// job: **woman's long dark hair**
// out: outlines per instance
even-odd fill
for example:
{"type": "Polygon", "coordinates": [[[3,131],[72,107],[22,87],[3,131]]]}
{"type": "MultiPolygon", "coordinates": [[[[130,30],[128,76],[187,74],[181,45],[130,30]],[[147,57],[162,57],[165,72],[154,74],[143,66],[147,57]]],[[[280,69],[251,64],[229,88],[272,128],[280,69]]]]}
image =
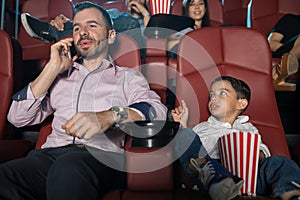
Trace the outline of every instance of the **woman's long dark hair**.
{"type": "MultiPolygon", "coordinates": [[[[210,25],[209,9],[207,8],[209,8],[207,0],[204,0],[205,7],[206,11],[205,14],[202,19],[202,27],[209,27],[210,25]]],[[[191,1],[194,1],[192,0],[183,0],[182,12],[184,16],[190,17],[189,14],[188,10],[189,10],[190,5],[191,1]]]]}

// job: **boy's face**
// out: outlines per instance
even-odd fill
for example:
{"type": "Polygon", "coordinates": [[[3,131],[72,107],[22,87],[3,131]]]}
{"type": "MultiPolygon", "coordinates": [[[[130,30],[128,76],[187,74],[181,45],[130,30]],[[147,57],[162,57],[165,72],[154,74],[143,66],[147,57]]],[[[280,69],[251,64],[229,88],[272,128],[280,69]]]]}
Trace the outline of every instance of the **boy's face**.
{"type": "Polygon", "coordinates": [[[226,122],[232,124],[236,118],[237,118],[241,111],[241,103],[242,99],[237,99],[237,95],[234,89],[229,81],[217,81],[211,86],[210,95],[210,99],[208,104],[208,108],[212,116],[216,117],[219,121],[226,122]]]}

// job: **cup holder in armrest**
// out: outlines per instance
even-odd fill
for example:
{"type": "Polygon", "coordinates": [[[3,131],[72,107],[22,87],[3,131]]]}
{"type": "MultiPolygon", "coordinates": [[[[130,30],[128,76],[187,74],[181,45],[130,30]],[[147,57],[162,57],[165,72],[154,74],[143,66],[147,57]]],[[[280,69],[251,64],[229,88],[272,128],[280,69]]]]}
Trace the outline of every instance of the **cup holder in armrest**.
{"type": "Polygon", "coordinates": [[[156,120],[154,121],[139,121],[123,123],[120,124],[119,127],[122,131],[131,136],[130,141],[131,139],[131,146],[134,147],[149,147],[147,148],[156,147],[162,147],[166,145],[170,142],[177,132],[179,128],[179,123],[177,122],[170,122],[162,120],[156,120]]]}
{"type": "Polygon", "coordinates": [[[176,32],[181,31],[188,28],[194,29],[194,20],[188,17],[170,14],[158,14],[151,16],[151,17],[144,31],[144,35],[149,38],[168,38],[168,37],[176,32]]]}

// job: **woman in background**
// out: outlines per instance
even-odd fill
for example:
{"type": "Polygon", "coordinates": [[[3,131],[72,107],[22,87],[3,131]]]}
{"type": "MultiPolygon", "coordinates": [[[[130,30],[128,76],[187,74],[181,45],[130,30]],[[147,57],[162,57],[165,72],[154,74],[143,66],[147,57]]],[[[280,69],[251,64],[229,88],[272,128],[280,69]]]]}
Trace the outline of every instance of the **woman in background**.
{"type": "MultiPolygon", "coordinates": [[[[194,28],[194,30],[199,29],[205,27],[209,27],[210,25],[210,20],[207,0],[183,0],[183,5],[182,10],[183,16],[189,17],[193,19],[195,21],[194,28]]],[[[169,39],[168,41],[167,48],[169,52],[169,56],[172,57],[176,57],[177,55],[178,44],[181,38],[184,34],[174,34],[167,39],[169,39]]],[[[190,31],[193,30],[193,29],[191,29],[185,32],[185,33],[190,31]]]]}

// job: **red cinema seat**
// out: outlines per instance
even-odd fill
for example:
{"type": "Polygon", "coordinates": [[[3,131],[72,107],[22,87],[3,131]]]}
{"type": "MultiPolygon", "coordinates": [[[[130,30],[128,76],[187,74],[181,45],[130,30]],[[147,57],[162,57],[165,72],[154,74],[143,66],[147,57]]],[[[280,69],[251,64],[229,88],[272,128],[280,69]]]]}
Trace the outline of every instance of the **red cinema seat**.
{"type": "Polygon", "coordinates": [[[238,26],[246,26],[247,22],[247,19],[248,5],[250,1],[251,0],[224,0],[223,3],[224,13],[223,15],[224,19],[224,23],[226,24],[238,26]]]}
{"type": "Polygon", "coordinates": [[[4,162],[11,159],[18,158],[23,156],[29,151],[31,147],[31,143],[28,141],[17,139],[13,136],[14,127],[7,121],[7,116],[12,99],[13,93],[20,89],[22,82],[22,50],[20,45],[17,40],[13,39],[9,34],[4,31],[0,30],[0,57],[1,61],[0,66],[0,100],[1,104],[0,105],[0,163],[4,162]]]}
{"type": "MultiPolygon", "coordinates": [[[[209,96],[209,87],[211,82],[217,77],[221,75],[232,76],[244,80],[249,86],[251,90],[251,99],[250,104],[245,114],[250,116],[250,120],[258,129],[262,137],[262,141],[269,147],[272,155],[281,155],[290,157],[289,150],[277,106],[272,82],[271,69],[271,55],[267,41],[263,35],[253,30],[243,27],[209,27],[187,33],[182,39],[179,45],[178,56],[178,70],[176,84],[176,92],[177,100],[185,100],[190,109],[189,127],[192,127],[201,121],[207,120],[209,113],[207,107],[209,96]]],[[[183,189],[178,191],[178,195],[182,195],[184,199],[192,199],[192,195],[196,191],[186,190],[183,189]]],[[[255,197],[240,197],[236,199],[251,199],[255,197]]],[[[268,197],[261,197],[257,196],[256,199],[268,199],[268,197]]]]}
{"type": "Polygon", "coordinates": [[[251,0],[250,3],[251,4],[250,8],[248,12],[248,16],[250,20],[250,24],[248,26],[260,32],[265,35],[266,38],[274,26],[283,15],[287,13],[300,14],[300,1],[288,0],[266,0],[262,1],[258,0],[251,0]]]}

